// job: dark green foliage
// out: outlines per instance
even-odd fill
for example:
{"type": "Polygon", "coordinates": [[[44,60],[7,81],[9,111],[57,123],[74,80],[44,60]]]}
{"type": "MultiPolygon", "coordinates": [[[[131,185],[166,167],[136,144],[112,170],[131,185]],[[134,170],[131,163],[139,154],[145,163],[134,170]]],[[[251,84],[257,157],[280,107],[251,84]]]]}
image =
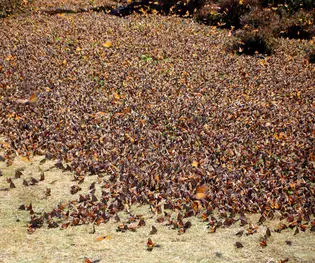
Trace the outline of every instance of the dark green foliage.
{"type": "MultiPolygon", "coordinates": [[[[187,15],[191,15],[201,8],[204,5],[205,1],[203,0],[193,0],[187,1],[176,1],[176,4],[173,5],[169,7],[171,12],[178,15],[183,16],[187,15]]],[[[164,2],[171,2],[169,1],[161,1],[164,2]]]]}
{"type": "Polygon", "coordinates": [[[223,24],[223,16],[219,11],[220,7],[216,4],[206,3],[197,13],[195,17],[198,22],[208,25],[215,25],[215,26],[223,24]]]}
{"type": "Polygon", "coordinates": [[[233,26],[235,28],[240,28],[241,24],[241,16],[245,14],[250,11],[250,5],[243,3],[242,5],[239,0],[223,0],[219,2],[220,12],[222,16],[222,20],[224,21],[225,25],[225,27],[229,28],[233,26]]]}
{"type": "Polygon", "coordinates": [[[273,6],[271,7],[276,7],[283,6],[287,8],[290,12],[294,12],[300,10],[301,8],[309,10],[315,7],[315,1],[313,0],[260,0],[261,5],[264,7],[273,6]]]}
{"type": "Polygon", "coordinates": [[[292,39],[292,38],[297,39],[311,39],[314,35],[314,30],[315,32],[314,25],[315,12],[314,10],[312,11],[300,11],[292,15],[286,15],[288,16],[282,18],[281,22],[281,30],[277,36],[284,37],[292,39]]]}
{"type": "Polygon", "coordinates": [[[111,14],[119,16],[124,16],[129,15],[134,12],[139,13],[144,11],[148,13],[152,12],[154,10],[160,13],[165,15],[174,14],[181,16],[190,16],[200,9],[204,4],[205,0],[183,0],[179,1],[173,0],[168,1],[164,0],[152,1],[154,0],[142,0],[138,1],[134,1],[129,4],[124,6],[119,6],[116,10],[112,10],[111,14]]]}
{"type": "Polygon", "coordinates": [[[293,39],[311,39],[312,37],[312,33],[304,29],[302,26],[298,25],[290,25],[286,30],[286,31],[280,33],[280,36],[283,37],[293,39]]]}
{"type": "Polygon", "coordinates": [[[264,8],[255,7],[247,14],[241,17],[241,23],[242,27],[260,30],[261,31],[267,31],[275,37],[281,37],[299,39],[311,39],[314,35],[314,11],[300,11],[293,14],[282,12],[284,13],[279,14],[278,9],[264,8]]]}
{"type": "Polygon", "coordinates": [[[312,37],[312,28],[314,24],[315,11],[314,10],[315,1],[311,0],[290,1],[288,0],[277,1],[257,0],[245,0],[241,1],[237,0],[225,0],[211,1],[204,1],[196,17],[198,21],[210,25],[216,25],[221,27],[239,29],[237,28],[248,27],[255,28],[261,30],[269,29],[277,38],[282,31],[282,36],[293,38],[299,38],[308,39],[312,37]]]}
{"type": "Polygon", "coordinates": [[[241,17],[241,25],[244,26],[249,26],[256,29],[260,27],[267,27],[271,25],[272,23],[273,27],[279,27],[280,19],[279,15],[276,13],[271,9],[264,9],[257,7],[253,7],[250,12],[246,14],[241,17]]]}
{"type": "Polygon", "coordinates": [[[313,51],[309,53],[308,58],[309,63],[310,63],[314,64],[315,62],[315,50],[313,50],[313,51]]]}
{"type": "Polygon", "coordinates": [[[162,0],[154,1],[150,0],[152,1],[141,1],[148,3],[152,5],[157,3],[160,7],[162,12],[165,14],[176,14],[182,16],[190,15],[194,13],[198,10],[204,5],[205,1],[206,0],[183,0],[179,1],[173,0],[162,0]]]}
{"type": "Polygon", "coordinates": [[[219,1],[205,1],[205,2],[201,9],[198,13],[197,20],[203,23],[210,25],[216,25],[225,28],[230,28],[232,27],[237,29],[241,27],[241,17],[249,12],[253,7],[257,5],[257,0],[246,0],[242,1],[236,0],[223,0],[219,1]]]}
{"type": "Polygon", "coordinates": [[[256,54],[271,55],[272,51],[272,43],[269,36],[265,35],[264,34],[257,31],[243,31],[238,34],[238,41],[233,44],[232,49],[232,50],[237,52],[239,54],[254,55],[256,54]]]}

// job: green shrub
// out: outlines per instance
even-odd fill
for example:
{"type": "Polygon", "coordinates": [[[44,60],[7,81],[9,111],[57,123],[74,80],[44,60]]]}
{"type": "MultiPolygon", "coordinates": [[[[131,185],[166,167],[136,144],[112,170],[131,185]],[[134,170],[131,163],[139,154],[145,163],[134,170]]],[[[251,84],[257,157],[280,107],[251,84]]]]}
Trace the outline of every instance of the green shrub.
{"type": "Polygon", "coordinates": [[[309,10],[315,7],[315,3],[314,0],[260,0],[261,5],[264,7],[276,7],[283,6],[289,10],[291,12],[295,12],[301,9],[302,8],[308,10],[309,10]]]}
{"type": "Polygon", "coordinates": [[[138,12],[143,9],[150,13],[150,12],[154,10],[166,15],[173,14],[184,16],[190,16],[202,7],[207,0],[182,0],[178,1],[174,0],[135,0],[127,5],[121,6],[116,9],[112,11],[112,14],[120,16],[130,15],[133,12],[138,12]]]}
{"type": "Polygon", "coordinates": [[[315,50],[313,50],[313,51],[309,53],[308,58],[309,63],[310,63],[314,64],[315,62],[315,50]]]}
{"type": "Polygon", "coordinates": [[[250,10],[248,5],[246,5],[238,0],[221,0],[219,4],[221,12],[222,13],[224,18],[223,19],[227,28],[234,27],[239,29],[241,25],[240,20],[241,16],[248,12],[250,10]]]}
{"type": "Polygon", "coordinates": [[[161,6],[163,6],[164,10],[166,13],[170,13],[182,16],[188,16],[193,14],[199,10],[205,3],[207,1],[203,0],[188,0],[174,1],[160,0],[158,1],[161,6]]]}
{"type": "Polygon", "coordinates": [[[266,31],[275,37],[282,37],[300,39],[311,39],[314,35],[315,28],[314,30],[315,9],[306,11],[301,9],[297,12],[293,13],[288,12],[284,9],[272,8],[263,8],[259,6],[252,8],[250,12],[246,14],[241,17],[241,23],[242,27],[248,27],[254,29],[258,29],[261,31],[266,31]]]}
{"type": "Polygon", "coordinates": [[[278,36],[293,39],[291,38],[298,39],[311,39],[314,35],[315,31],[314,26],[315,15],[315,11],[309,11],[307,12],[303,10],[302,10],[292,15],[289,15],[289,14],[281,19],[281,29],[278,35],[278,36]]]}
{"type": "Polygon", "coordinates": [[[220,12],[220,8],[218,4],[207,2],[198,10],[198,11],[195,16],[196,20],[201,23],[208,25],[212,25],[219,26],[222,24],[224,24],[223,20],[223,16],[220,12]]]}
{"type": "Polygon", "coordinates": [[[283,37],[293,39],[311,39],[314,32],[309,31],[304,29],[302,26],[298,25],[292,25],[288,27],[287,27],[285,31],[281,32],[280,31],[280,36],[283,37]]]}
{"type": "Polygon", "coordinates": [[[234,42],[232,46],[232,50],[238,54],[255,55],[255,54],[272,55],[273,45],[271,38],[272,37],[268,35],[264,32],[256,30],[243,30],[238,33],[236,41],[234,42]]]}
{"type": "Polygon", "coordinates": [[[244,26],[248,26],[256,29],[260,27],[268,27],[272,25],[272,27],[279,27],[280,19],[279,15],[271,9],[261,8],[257,7],[253,7],[250,12],[242,16],[240,20],[241,20],[241,25],[244,26]]]}
{"type": "Polygon", "coordinates": [[[217,25],[224,28],[236,28],[236,29],[241,27],[241,17],[250,11],[252,7],[256,6],[259,0],[221,0],[216,2],[214,1],[206,1],[198,13],[197,20],[206,24],[213,25],[217,25]]]}

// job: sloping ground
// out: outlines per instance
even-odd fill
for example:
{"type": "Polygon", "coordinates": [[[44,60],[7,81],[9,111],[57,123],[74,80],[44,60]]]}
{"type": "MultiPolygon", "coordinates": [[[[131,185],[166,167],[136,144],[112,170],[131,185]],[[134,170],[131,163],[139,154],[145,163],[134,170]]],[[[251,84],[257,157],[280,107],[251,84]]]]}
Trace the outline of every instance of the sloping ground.
{"type": "Polygon", "coordinates": [[[50,0],[52,1],[46,0],[43,0],[39,1],[35,1],[32,5],[33,8],[41,10],[41,9],[54,8],[74,8],[72,9],[86,8],[100,6],[115,5],[120,1],[110,0],[92,0],[88,1],[76,0],[50,0]]]}
{"type": "MultiPolygon", "coordinates": [[[[7,138],[8,143],[1,143],[6,161],[10,164],[16,155],[29,156],[46,154],[67,163],[75,176],[77,182],[69,182],[74,178],[72,173],[59,174],[59,180],[65,180],[64,193],[70,193],[70,187],[85,179],[85,183],[96,182],[97,193],[85,186],[77,195],[65,195],[65,208],[57,207],[61,195],[56,195],[51,207],[39,203],[37,194],[22,200],[26,203],[34,199],[34,213],[29,232],[41,226],[41,219],[45,222],[43,227],[27,237],[38,250],[50,242],[56,249],[38,253],[31,246],[26,262],[68,261],[75,262],[85,255],[95,259],[105,260],[107,254],[102,250],[101,243],[97,243],[93,249],[86,245],[94,236],[71,243],[64,233],[87,231],[88,224],[110,220],[116,213],[139,204],[150,205],[152,211],[159,212],[163,208],[183,216],[183,220],[177,217],[169,225],[182,231],[181,221],[187,222],[186,216],[197,214],[207,223],[192,218],[193,226],[177,238],[177,231],[169,232],[156,241],[163,246],[150,252],[145,250],[148,228],[152,221],[148,217],[146,229],[133,233],[120,233],[116,235],[127,234],[129,242],[138,242],[139,255],[131,253],[130,259],[134,261],[172,262],[177,261],[233,262],[251,261],[263,262],[287,257],[283,245],[291,251],[288,255],[295,262],[311,262],[314,257],[314,236],[310,231],[314,212],[314,101],[314,65],[308,63],[305,55],[313,41],[278,40],[279,44],[273,56],[265,58],[261,56],[251,57],[233,55],[225,50],[233,37],[228,32],[201,25],[187,19],[155,16],[131,16],[123,19],[99,13],[91,12],[79,14],[63,14],[52,16],[37,14],[14,16],[2,20],[0,31],[0,133],[7,138]],[[268,238],[268,247],[261,249],[258,235],[245,237],[245,250],[234,250],[234,240],[229,243],[231,255],[227,255],[213,243],[211,254],[199,254],[193,259],[187,253],[187,248],[199,247],[200,241],[221,240],[220,231],[224,232],[226,240],[236,232],[237,225],[222,229],[218,226],[237,220],[245,211],[263,214],[262,218],[287,219],[293,228],[307,231],[293,238],[300,244],[293,248],[284,243],[285,237],[275,246],[268,238]],[[193,239],[183,246],[186,254],[181,259],[182,251],[166,246],[168,235],[178,241],[193,239]],[[59,224],[86,225],[67,228],[64,232],[54,229],[47,229],[47,221],[59,224]],[[203,227],[209,224],[219,232],[209,236],[203,227]],[[69,243],[62,246],[59,233],[69,243]],[[87,251],[98,251],[96,258],[87,251]],[[245,252],[253,252],[248,260],[245,252]],[[56,253],[63,247],[63,255],[56,253]],[[69,251],[74,252],[74,258],[70,257],[69,251]],[[87,174],[99,174],[98,178],[87,174]],[[213,208],[217,211],[213,220],[213,208]]],[[[132,250],[132,243],[121,249],[123,239],[113,237],[109,255],[116,261],[127,261],[127,252],[132,250]],[[115,258],[117,248],[124,250],[115,258]]],[[[15,209],[20,202],[18,189],[24,194],[30,188],[22,187],[1,192],[15,209]]],[[[22,262],[20,251],[5,252],[4,262],[22,262]]],[[[99,228],[112,233],[113,225],[100,224],[99,228]]],[[[4,224],[4,233],[13,227],[11,222],[4,224]]],[[[3,202],[0,209],[8,211],[8,203],[3,202]]],[[[260,235],[266,231],[265,226],[260,226],[260,235]]],[[[58,187],[51,185],[52,196],[58,187]]],[[[271,230],[278,230],[278,226],[272,224],[271,230]]],[[[12,178],[13,172],[5,174],[12,178]]],[[[23,224],[17,224],[20,231],[23,224]]],[[[19,239],[25,241],[23,234],[19,239]]],[[[168,215],[163,219],[168,222],[168,215]]]]}
{"type": "Polygon", "coordinates": [[[111,0],[81,1],[83,0],[61,0],[63,1],[57,0],[49,1],[43,0],[45,1],[35,1],[31,6],[33,11],[37,12],[58,13],[62,13],[62,11],[67,12],[83,12],[91,10],[98,10],[100,11],[105,10],[109,10],[113,8],[115,8],[120,4],[119,1],[111,0]]]}
{"type": "Polygon", "coordinates": [[[38,1],[28,0],[0,0],[0,17],[14,14],[35,12],[58,13],[63,11],[74,12],[85,12],[91,10],[106,10],[115,7],[124,2],[112,0],[93,0],[89,1],[75,0],[51,0],[53,1],[45,0],[38,1]]]}

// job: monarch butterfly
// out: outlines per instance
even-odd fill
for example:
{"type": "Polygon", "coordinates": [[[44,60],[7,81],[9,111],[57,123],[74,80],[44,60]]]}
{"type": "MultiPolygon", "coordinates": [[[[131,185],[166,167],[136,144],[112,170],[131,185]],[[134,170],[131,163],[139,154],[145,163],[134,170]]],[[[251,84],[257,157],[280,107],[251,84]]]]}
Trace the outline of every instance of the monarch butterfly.
{"type": "Polygon", "coordinates": [[[157,244],[152,241],[151,238],[148,238],[147,245],[147,249],[148,251],[152,251],[154,247],[159,247],[161,246],[157,244]]]}

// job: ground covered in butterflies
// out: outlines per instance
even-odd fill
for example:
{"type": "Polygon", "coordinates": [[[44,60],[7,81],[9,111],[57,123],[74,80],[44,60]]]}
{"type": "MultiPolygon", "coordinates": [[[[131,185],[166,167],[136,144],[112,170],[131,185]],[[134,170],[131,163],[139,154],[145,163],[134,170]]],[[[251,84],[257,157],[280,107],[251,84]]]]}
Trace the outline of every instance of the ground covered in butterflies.
{"type": "MultiPolygon", "coordinates": [[[[165,222],[159,223],[160,214],[151,213],[149,205],[140,206],[136,205],[129,207],[129,211],[118,212],[120,223],[115,217],[105,224],[96,225],[90,224],[64,228],[43,227],[30,234],[26,229],[30,219],[30,211],[34,210],[34,214],[49,211],[58,206],[66,206],[69,199],[79,198],[80,192],[72,195],[68,186],[73,185],[71,172],[61,170],[55,166],[56,161],[45,161],[44,156],[36,156],[31,162],[19,157],[14,160],[12,166],[8,167],[5,162],[0,162],[0,168],[3,175],[0,179],[0,232],[3,237],[0,241],[1,262],[88,262],[87,259],[93,262],[254,262],[283,262],[287,259],[291,262],[314,262],[315,234],[307,230],[302,233],[295,234],[294,230],[288,228],[275,232],[281,225],[288,224],[285,220],[280,220],[279,216],[258,226],[260,215],[246,215],[248,223],[253,225],[243,225],[239,222],[228,227],[219,227],[214,234],[207,222],[203,222],[200,218],[193,217],[183,220],[187,222],[191,222],[191,226],[184,234],[180,234],[165,222]],[[160,246],[148,251],[147,243],[148,237],[160,246]],[[134,221],[129,214],[137,215],[144,220],[145,224],[138,227],[139,220],[134,221]],[[270,233],[266,246],[260,245],[269,229],[270,233]],[[14,178],[14,188],[10,188],[7,178],[14,178]],[[24,203],[27,207],[27,212],[18,208],[24,203]],[[126,230],[119,229],[123,224],[128,226],[126,230]],[[44,171],[45,178],[40,179],[44,171]],[[25,186],[25,180],[30,186],[25,186]],[[33,208],[28,209],[31,203],[33,208]],[[152,230],[153,225],[157,230],[152,230]]],[[[97,175],[87,177],[80,186],[83,191],[88,191],[91,184],[97,179],[97,175]]],[[[100,187],[96,186],[96,193],[101,191],[100,187]]]]}
{"type": "Polygon", "coordinates": [[[0,262],[105,262],[109,261],[130,262],[275,262],[311,262],[315,260],[314,183],[314,64],[310,64],[306,57],[315,41],[278,39],[273,56],[239,56],[228,50],[234,36],[230,31],[199,24],[190,19],[153,15],[133,15],[122,18],[99,12],[48,15],[38,7],[29,13],[10,16],[2,19],[0,31],[0,142],[1,148],[0,173],[0,234],[5,237],[0,242],[1,255],[0,262]]]}

